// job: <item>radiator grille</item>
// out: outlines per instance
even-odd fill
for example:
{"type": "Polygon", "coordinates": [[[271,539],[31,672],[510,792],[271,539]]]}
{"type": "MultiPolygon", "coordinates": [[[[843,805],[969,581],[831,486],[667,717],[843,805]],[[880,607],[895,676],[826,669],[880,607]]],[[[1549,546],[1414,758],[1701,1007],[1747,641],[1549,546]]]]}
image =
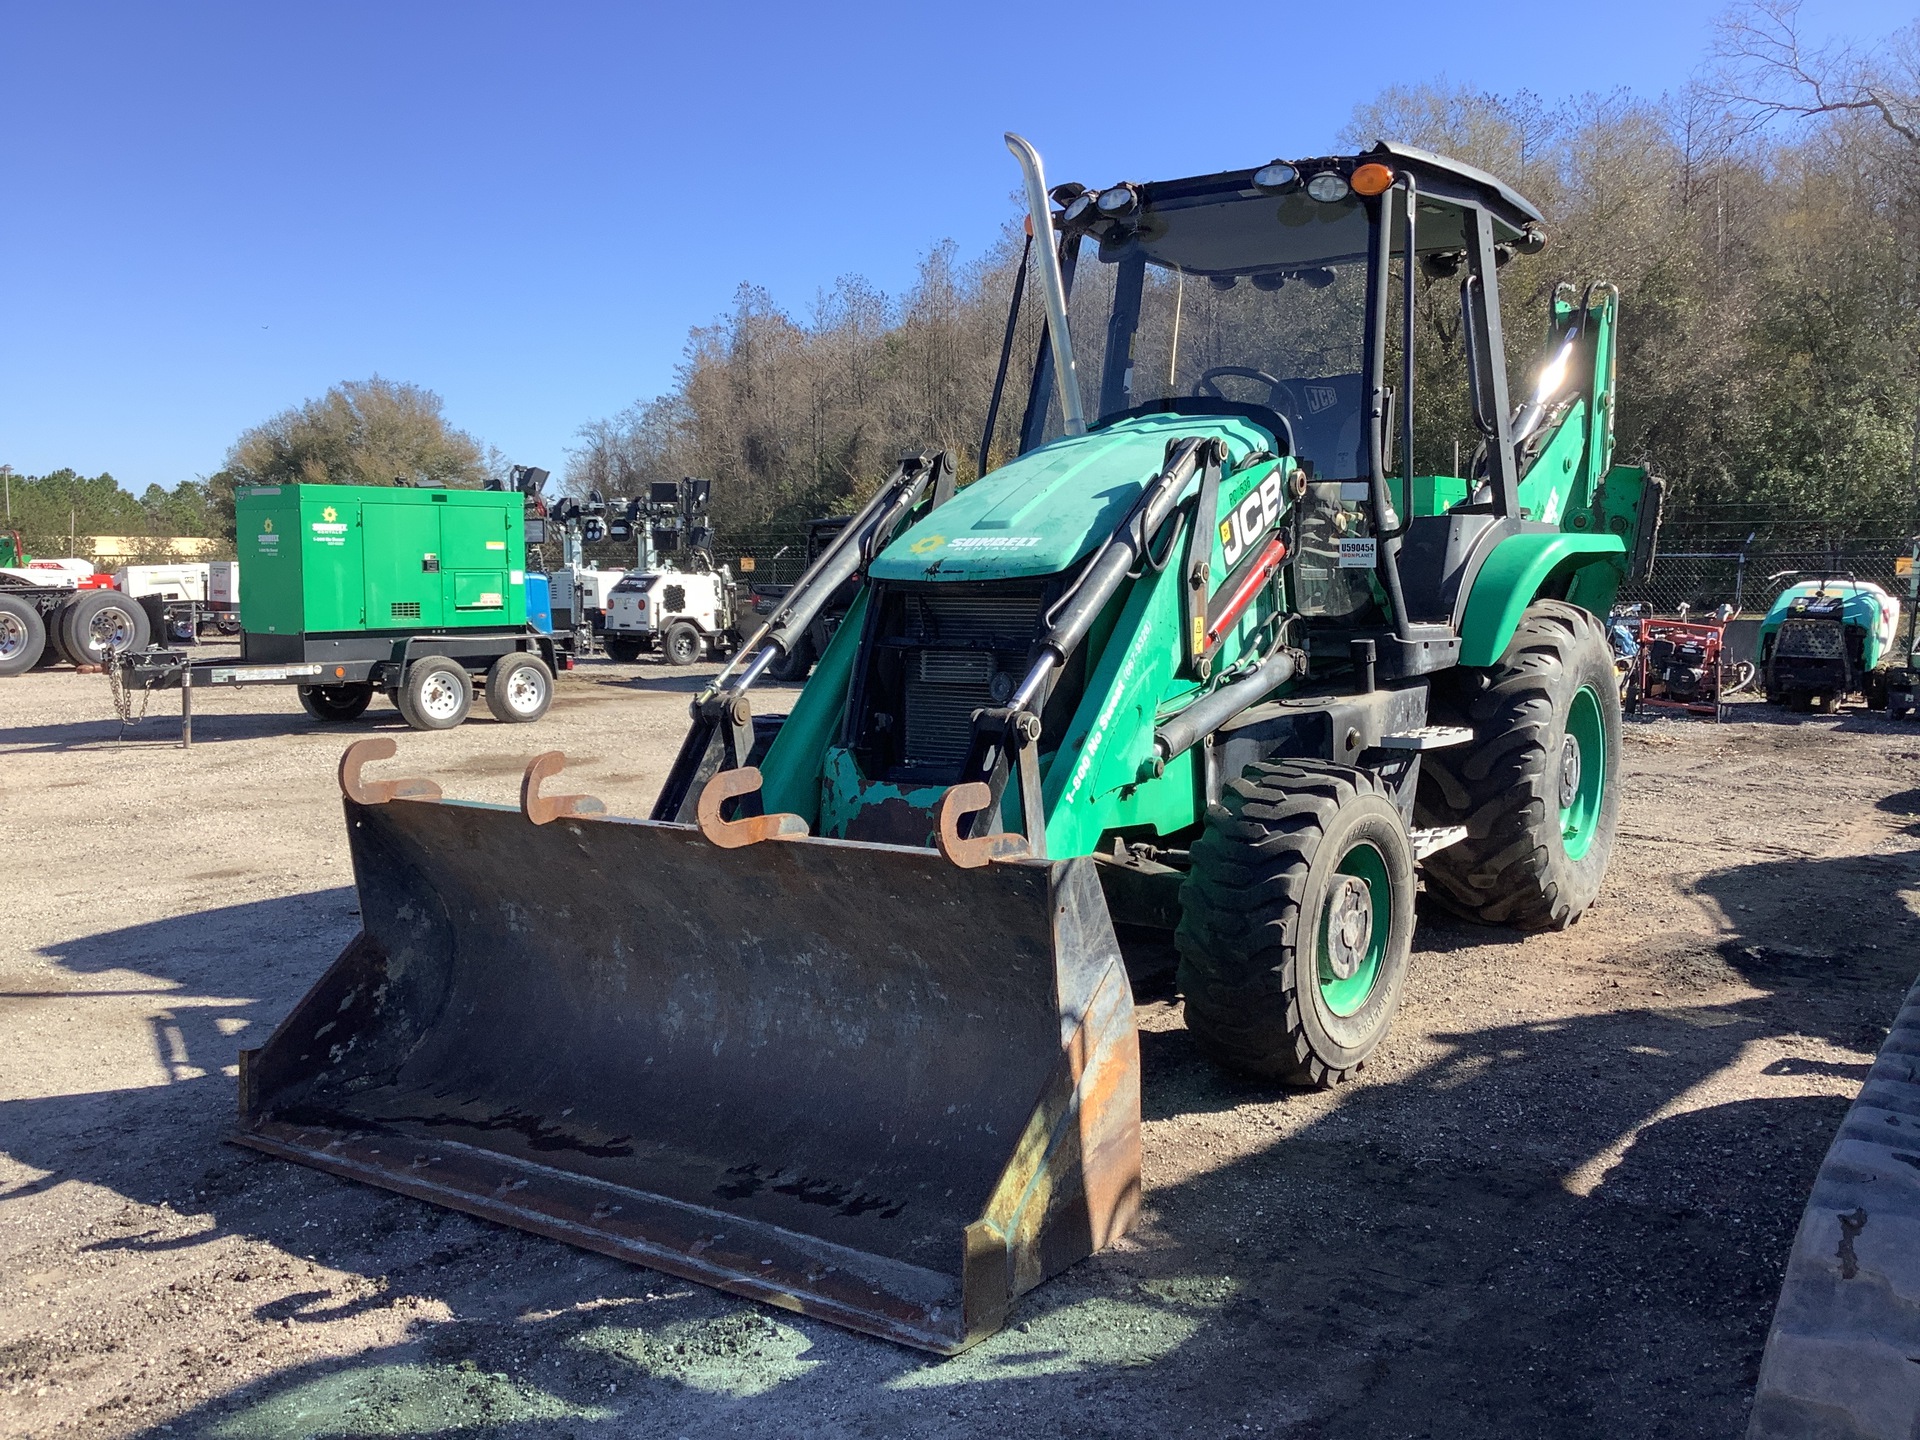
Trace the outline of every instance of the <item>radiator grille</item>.
{"type": "Polygon", "coordinates": [[[421,602],[391,602],[390,607],[390,618],[395,620],[408,619],[417,619],[421,617],[421,602]]]}
{"type": "Polygon", "coordinates": [[[1838,659],[1843,656],[1843,630],[1838,623],[1826,620],[1788,619],[1782,623],[1775,647],[1775,653],[1782,656],[1803,658],[1838,659]]]}
{"type": "Polygon", "coordinates": [[[997,673],[1006,692],[1021,678],[1040,617],[1040,595],[917,592],[906,596],[900,640],[910,646],[904,669],[904,757],[909,767],[927,777],[956,775],[970,747],[973,711],[997,703],[993,691],[997,673]]]}

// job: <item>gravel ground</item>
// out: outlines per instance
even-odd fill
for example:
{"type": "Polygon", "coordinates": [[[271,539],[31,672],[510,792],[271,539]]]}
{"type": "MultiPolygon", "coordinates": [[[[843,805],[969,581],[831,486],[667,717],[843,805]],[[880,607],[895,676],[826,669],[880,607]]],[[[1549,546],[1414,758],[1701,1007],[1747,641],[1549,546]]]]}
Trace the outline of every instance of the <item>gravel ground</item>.
{"type": "Polygon", "coordinates": [[[397,734],[405,767],[463,796],[512,802],[524,761],[550,747],[573,756],[567,779],[625,814],[643,813],[677,745],[696,672],[593,662],[563,677],[555,709],[541,725],[412,734],[383,703],[357,726],[320,729],[278,688],[197,695],[194,749],[179,750],[174,697],[119,741],[104,680],[56,670],[0,682],[0,1277],[0,1434],[35,1436],[659,1436],[1268,1434],[1301,1437],[1738,1436],[1779,1278],[1812,1173],[1914,973],[1920,885],[1920,731],[1862,715],[1790,718],[1742,705],[1736,723],[1631,722],[1623,831],[1602,902],[1569,933],[1525,939],[1424,915],[1406,1004],[1391,1040],[1360,1082],[1327,1094],[1285,1093],[1228,1079],[1200,1060],[1182,1028],[1163,943],[1131,943],[1144,1051],[1146,1212],[1132,1237],[1027,1298],[1006,1333],[944,1362],[226,1145],[238,1046],[258,1043],[356,929],[333,767],[352,734],[397,734]]]}

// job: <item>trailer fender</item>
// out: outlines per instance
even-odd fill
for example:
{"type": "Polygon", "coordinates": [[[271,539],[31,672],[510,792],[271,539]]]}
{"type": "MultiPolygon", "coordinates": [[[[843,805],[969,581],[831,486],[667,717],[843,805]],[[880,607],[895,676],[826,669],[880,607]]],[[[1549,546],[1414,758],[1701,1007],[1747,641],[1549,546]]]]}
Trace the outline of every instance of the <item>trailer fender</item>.
{"type": "Polygon", "coordinates": [[[1589,535],[1552,533],[1511,535],[1496,546],[1475,577],[1461,624],[1460,665],[1489,666],[1497,661],[1511,641],[1526,607],[1551,586],[1555,595],[1604,616],[1626,568],[1626,541],[1613,534],[1589,535]]]}

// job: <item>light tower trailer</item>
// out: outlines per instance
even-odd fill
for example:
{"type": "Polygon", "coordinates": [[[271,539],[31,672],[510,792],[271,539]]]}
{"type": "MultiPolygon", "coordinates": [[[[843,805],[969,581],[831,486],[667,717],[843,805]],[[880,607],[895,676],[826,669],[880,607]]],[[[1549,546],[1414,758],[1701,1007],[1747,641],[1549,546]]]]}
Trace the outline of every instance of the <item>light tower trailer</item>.
{"type": "MultiPolygon", "coordinates": [[[[190,744],[191,689],[258,684],[293,684],[307,713],[322,722],[349,722],[364,714],[377,692],[387,694],[413,729],[449,729],[465,720],[477,690],[497,720],[519,724],[539,719],[551,704],[554,672],[560,662],[552,636],[528,621],[528,588],[545,582],[524,572],[524,505],[518,493],[400,487],[291,485],[245,488],[236,495],[237,537],[243,561],[241,657],[237,663],[190,663],[179,651],[151,648],[116,653],[117,675],[126,689],[183,689],[184,734],[190,744]]],[[[547,607],[536,593],[535,613],[547,607]]]]}

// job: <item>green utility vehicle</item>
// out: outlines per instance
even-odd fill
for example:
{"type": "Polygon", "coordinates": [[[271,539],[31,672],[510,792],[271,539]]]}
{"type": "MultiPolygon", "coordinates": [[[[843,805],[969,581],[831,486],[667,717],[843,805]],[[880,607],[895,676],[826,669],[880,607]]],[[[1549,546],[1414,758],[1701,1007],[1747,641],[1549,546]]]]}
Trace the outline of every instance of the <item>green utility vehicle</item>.
{"type": "Polygon", "coordinates": [[[1620,581],[1652,552],[1658,484],[1612,459],[1617,294],[1606,284],[1554,291],[1530,394],[1510,402],[1499,267],[1546,242],[1535,207],[1481,170],[1401,145],[1154,183],[1046,189],[1036,152],[1010,135],[1025,176],[1046,330],[1014,459],[959,491],[950,454],[910,455],[809,567],[757,636],[693,702],[693,724],[648,820],[608,818],[588,796],[543,794],[564,757],[535,760],[515,809],[443,800],[431,781],[368,778],[389,742],[362,742],[341,764],[364,930],[263,1048],[242,1057],[242,1143],[914,1345],[952,1353],[1002,1325],[1014,1297],[1125,1231],[1140,1203],[1139,1052],[1116,918],[1175,929],[1187,1026],[1222,1064],[1281,1084],[1332,1085],[1353,1077],[1385,1038],[1406,985],[1417,881],[1458,914],[1531,931],[1568,926],[1595,900],[1616,833],[1621,705],[1602,624],[1620,581]],[[848,581],[855,597],[788,714],[754,716],[750,689],[811,641],[813,620],[848,581]],[[1467,363],[1446,382],[1448,356],[1418,323],[1419,305],[1454,305],[1467,363]],[[590,913],[537,877],[584,864],[601,880],[590,913]],[[1466,475],[1434,473],[1457,439],[1449,414],[1471,427],[1466,475]]]}
{"type": "Polygon", "coordinates": [[[377,692],[389,695],[413,729],[449,729],[465,720],[478,687],[496,719],[513,724],[537,720],[550,706],[557,659],[552,636],[528,623],[523,496],[515,491],[312,484],[244,487],[236,495],[236,533],[241,562],[241,655],[239,664],[189,662],[177,651],[136,649],[117,656],[128,686],[140,689],[294,683],[307,713],[324,722],[349,722],[365,712],[377,692]]]}
{"type": "Polygon", "coordinates": [[[1849,696],[1862,695],[1871,709],[1888,706],[1888,666],[1896,659],[1895,644],[1900,615],[1899,602],[1879,585],[1850,578],[1823,577],[1791,584],[1774,600],[1763,618],[1756,640],[1756,659],[1768,701],[1799,711],[1814,709],[1831,714],[1849,696]]]}

